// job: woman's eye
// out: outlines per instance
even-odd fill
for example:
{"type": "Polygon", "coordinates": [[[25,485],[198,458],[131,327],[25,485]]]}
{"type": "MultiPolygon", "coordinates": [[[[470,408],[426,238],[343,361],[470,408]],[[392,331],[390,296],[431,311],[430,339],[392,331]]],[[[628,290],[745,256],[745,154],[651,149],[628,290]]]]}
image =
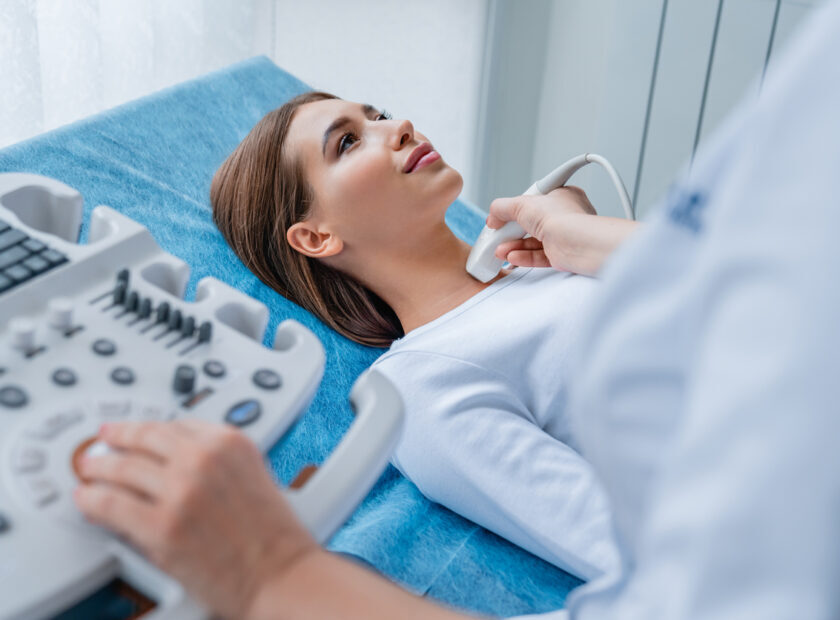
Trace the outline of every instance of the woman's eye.
{"type": "Polygon", "coordinates": [[[389,120],[392,118],[391,114],[386,111],[388,110],[383,110],[376,118],[376,120],[389,120]]]}
{"type": "Polygon", "coordinates": [[[338,145],[338,154],[340,155],[356,142],[357,138],[354,134],[350,133],[346,133],[340,138],[338,145]]]}

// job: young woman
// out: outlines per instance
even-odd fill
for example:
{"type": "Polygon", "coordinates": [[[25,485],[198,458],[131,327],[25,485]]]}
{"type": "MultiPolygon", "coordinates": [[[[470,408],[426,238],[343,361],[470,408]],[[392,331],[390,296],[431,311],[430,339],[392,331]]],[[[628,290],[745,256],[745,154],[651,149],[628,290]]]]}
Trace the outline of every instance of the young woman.
{"type": "MultiPolygon", "coordinates": [[[[591,278],[548,270],[521,268],[504,271],[487,285],[472,279],[464,269],[470,246],[456,238],[444,222],[444,213],[462,189],[462,178],[406,120],[396,120],[370,106],[341,100],[325,93],[311,92],[297,97],[264,117],[217,171],[210,191],[215,222],[242,261],[269,286],[307,309],[344,336],[363,344],[390,348],[373,366],[392,380],[403,396],[407,420],[404,436],[393,457],[394,464],[430,498],[582,578],[591,579],[615,567],[616,557],[607,502],[590,466],[576,451],[575,435],[564,415],[568,352],[596,282],[591,278]]],[[[594,274],[606,254],[632,229],[607,222],[580,232],[579,218],[593,218],[594,211],[581,191],[565,190],[570,226],[568,254],[558,258],[568,270],[594,274]]],[[[501,248],[513,264],[546,264],[550,259],[533,240],[501,248]]]]}

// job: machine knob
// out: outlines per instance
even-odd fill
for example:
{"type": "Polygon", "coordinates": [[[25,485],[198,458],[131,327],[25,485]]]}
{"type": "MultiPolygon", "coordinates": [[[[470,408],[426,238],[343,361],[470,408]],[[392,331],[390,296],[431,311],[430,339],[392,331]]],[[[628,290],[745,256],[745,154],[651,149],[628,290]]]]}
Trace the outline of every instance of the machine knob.
{"type": "Polygon", "coordinates": [[[49,301],[48,306],[49,319],[48,320],[50,326],[56,329],[65,331],[73,328],[73,303],[71,299],[64,297],[58,297],[49,301]]]}
{"type": "Polygon", "coordinates": [[[189,394],[193,392],[195,384],[196,372],[192,366],[186,365],[179,365],[176,369],[173,382],[173,388],[176,393],[183,394],[189,394]]]}
{"type": "Polygon", "coordinates": [[[169,318],[170,306],[168,302],[162,302],[157,306],[156,313],[156,323],[167,323],[169,318]]]}
{"type": "Polygon", "coordinates": [[[137,311],[139,304],[139,295],[136,291],[132,291],[128,293],[125,302],[126,311],[133,312],[137,311]]]}
{"type": "Polygon", "coordinates": [[[151,299],[147,297],[142,299],[139,306],[138,312],[138,316],[143,319],[150,317],[152,309],[151,299]]]}
{"type": "Polygon", "coordinates": [[[168,325],[169,330],[179,330],[182,325],[183,316],[180,310],[174,310],[169,314],[168,325]]]}
{"type": "Polygon", "coordinates": [[[126,283],[120,281],[113,290],[112,297],[112,301],[114,305],[120,305],[124,303],[126,298],[128,289],[126,283]]]}
{"type": "Polygon", "coordinates": [[[12,345],[14,349],[25,352],[29,351],[35,348],[35,338],[36,326],[33,320],[23,317],[16,317],[10,321],[9,326],[12,338],[12,345]]]}
{"type": "Polygon", "coordinates": [[[210,342],[212,335],[212,323],[208,321],[204,321],[199,327],[198,334],[198,343],[210,342]]]}

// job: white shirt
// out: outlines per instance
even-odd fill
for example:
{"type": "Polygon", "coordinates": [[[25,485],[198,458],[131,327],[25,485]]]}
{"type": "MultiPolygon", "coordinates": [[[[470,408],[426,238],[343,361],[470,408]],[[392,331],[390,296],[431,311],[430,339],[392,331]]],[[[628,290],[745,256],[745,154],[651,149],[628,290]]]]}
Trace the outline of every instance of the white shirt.
{"type": "Polygon", "coordinates": [[[622,557],[620,574],[585,585],[568,599],[572,619],[840,619],[840,203],[840,2],[817,12],[768,75],[758,104],[742,108],[694,163],[691,175],[678,184],[646,229],[619,251],[603,273],[604,285],[582,337],[570,406],[585,454],[600,472],[611,500],[622,557]]]}
{"type": "Polygon", "coordinates": [[[589,464],[578,455],[565,411],[570,370],[568,353],[597,282],[589,278],[536,269],[517,269],[449,312],[401,338],[373,365],[398,387],[406,407],[406,428],[392,460],[395,466],[417,486],[424,495],[575,575],[588,579],[617,567],[617,553],[612,539],[608,504],[589,464]]]}

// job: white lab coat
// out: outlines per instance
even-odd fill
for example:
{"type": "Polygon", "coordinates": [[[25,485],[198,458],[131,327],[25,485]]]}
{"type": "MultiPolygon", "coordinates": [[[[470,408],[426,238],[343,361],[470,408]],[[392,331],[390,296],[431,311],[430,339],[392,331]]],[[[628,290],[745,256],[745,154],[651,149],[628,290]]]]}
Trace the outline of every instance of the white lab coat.
{"type": "Polygon", "coordinates": [[[815,12],[767,76],[758,103],[743,106],[696,159],[690,175],[675,185],[664,205],[638,235],[619,250],[604,270],[604,288],[584,335],[570,401],[584,453],[600,474],[612,503],[623,568],[620,575],[591,582],[569,597],[569,617],[583,619],[840,619],[840,180],[840,1],[815,12]]]}

